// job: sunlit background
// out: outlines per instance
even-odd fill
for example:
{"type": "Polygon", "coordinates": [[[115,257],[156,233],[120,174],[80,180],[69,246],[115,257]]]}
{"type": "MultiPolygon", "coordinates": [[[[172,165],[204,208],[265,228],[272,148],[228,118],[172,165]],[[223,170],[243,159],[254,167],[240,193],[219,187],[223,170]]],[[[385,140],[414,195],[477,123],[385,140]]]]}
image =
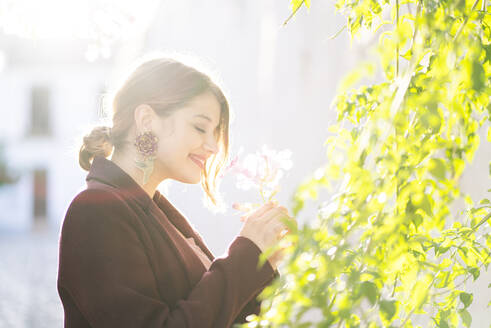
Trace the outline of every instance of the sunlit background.
{"type": "MultiPolygon", "coordinates": [[[[84,0],[0,0],[0,327],[63,327],[63,309],[56,290],[59,232],[67,207],[76,194],[85,188],[86,173],[78,164],[78,152],[83,136],[96,124],[106,124],[111,114],[101,108],[105,92],[111,89],[135,58],[152,51],[175,51],[197,57],[218,75],[229,98],[234,116],[231,127],[232,153],[242,146],[248,152],[254,152],[265,144],[276,150],[291,149],[293,166],[282,180],[280,193],[275,198],[290,208],[290,198],[297,185],[325,161],[324,143],[328,126],[335,121],[336,113],[330,107],[340,80],[366,56],[366,42],[355,42],[351,46],[347,33],[342,33],[335,39],[330,38],[344,25],[344,17],[334,13],[334,1],[313,1],[310,12],[304,6],[286,25],[282,25],[291,13],[288,0],[190,0],[168,1],[146,0],[84,0]]],[[[202,235],[215,256],[223,254],[242,226],[236,211],[229,209],[224,213],[213,214],[203,206],[201,186],[170,182],[159,187],[202,235]]],[[[491,152],[490,144],[483,142],[461,182],[463,190],[479,200],[491,186],[487,167],[491,152]]],[[[491,281],[491,274],[486,273],[467,287],[475,295],[469,310],[473,318],[473,327],[489,327],[491,309],[486,307],[489,297],[487,286],[491,281]]],[[[232,179],[225,179],[221,187],[226,203],[259,201],[257,193],[238,190],[232,179]]],[[[316,208],[309,206],[297,219],[302,224],[313,220],[316,208]]]]}

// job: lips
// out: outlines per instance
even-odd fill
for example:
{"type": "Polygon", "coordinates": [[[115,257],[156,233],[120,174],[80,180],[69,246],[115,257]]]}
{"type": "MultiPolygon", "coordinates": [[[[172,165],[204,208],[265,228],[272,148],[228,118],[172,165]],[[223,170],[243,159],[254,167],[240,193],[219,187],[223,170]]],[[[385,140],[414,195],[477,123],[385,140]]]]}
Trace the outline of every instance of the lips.
{"type": "Polygon", "coordinates": [[[202,170],[204,167],[204,159],[196,155],[189,155],[189,156],[193,162],[195,162],[202,170]]]}

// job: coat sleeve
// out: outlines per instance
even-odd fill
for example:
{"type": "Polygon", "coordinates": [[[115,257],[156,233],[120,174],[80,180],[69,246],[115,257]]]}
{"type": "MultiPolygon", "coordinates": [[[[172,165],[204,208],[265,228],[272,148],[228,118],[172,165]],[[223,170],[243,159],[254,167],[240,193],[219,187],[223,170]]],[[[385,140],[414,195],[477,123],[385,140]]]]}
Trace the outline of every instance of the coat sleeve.
{"type": "MultiPolygon", "coordinates": [[[[260,313],[262,301],[258,300],[257,297],[261,292],[264,288],[261,288],[248,304],[243,308],[240,314],[239,314],[234,322],[234,324],[240,324],[247,323],[246,317],[250,315],[254,314],[258,315],[260,313]]],[[[275,269],[274,274],[272,280],[276,279],[279,275],[279,271],[275,269]]]]}
{"type": "Polygon", "coordinates": [[[261,268],[257,268],[260,251],[256,244],[247,238],[240,236],[236,237],[229,246],[227,255],[215,259],[208,270],[194,287],[186,299],[179,300],[172,308],[162,301],[157,288],[153,271],[145,253],[145,249],[132,222],[131,210],[126,203],[108,191],[89,189],[80,193],[71,203],[62,226],[60,241],[58,284],[59,293],[69,296],[83,316],[93,328],[111,327],[154,328],[174,327],[203,328],[229,328],[243,308],[273,279],[274,271],[270,264],[266,262],[261,268]]]}

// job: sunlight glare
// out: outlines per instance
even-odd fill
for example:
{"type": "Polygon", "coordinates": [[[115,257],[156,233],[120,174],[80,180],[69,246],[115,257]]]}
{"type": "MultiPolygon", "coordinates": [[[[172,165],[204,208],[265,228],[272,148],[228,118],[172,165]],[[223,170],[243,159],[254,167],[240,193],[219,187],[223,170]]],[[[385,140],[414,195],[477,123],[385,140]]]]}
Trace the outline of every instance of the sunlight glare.
{"type": "Polygon", "coordinates": [[[69,0],[46,0],[42,1],[30,0],[7,0],[0,6],[0,26],[6,34],[32,39],[69,39],[76,38],[93,40],[103,37],[112,39],[127,36],[130,32],[134,33],[147,26],[153,15],[158,4],[157,0],[143,0],[138,2],[130,0],[87,0],[83,1],[69,0]]]}

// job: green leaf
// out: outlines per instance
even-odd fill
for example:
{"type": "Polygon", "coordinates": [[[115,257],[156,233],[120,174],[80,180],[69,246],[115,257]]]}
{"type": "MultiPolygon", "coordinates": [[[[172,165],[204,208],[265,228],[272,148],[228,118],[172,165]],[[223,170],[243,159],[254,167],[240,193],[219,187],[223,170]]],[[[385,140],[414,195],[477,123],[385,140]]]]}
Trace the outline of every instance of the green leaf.
{"type": "Polygon", "coordinates": [[[471,273],[473,277],[474,282],[480,275],[480,271],[479,268],[475,267],[471,267],[467,269],[467,272],[471,273]]]}
{"type": "Polygon", "coordinates": [[[486,81],[486,75],[485,73],[482,65],[479,61],[475,60],[472,64],[472,87],[478,91],[480,91],[484,88],[486,81]]]}
{"type": "Polygon", "coordinates": [[[459,158],[454,158],[452,162],[454,170],[455,173],[454,173],[457,177],[460,176],[465,166],[465,161],[459,158]]]}
{"type": "Polygon", "coordinates": [[[462,309],[458,311],[458,312],[463,322],[466,327],[470,327],[472,322],[472,318],[469,312],[465,309],[462,309]]]}
{"type": "Polygon", "coordinates": [[[286,217],[281,217],[280,220],[281,221],[288,227],[289,231],[295,234],[299,233],[298,232],[298,224],[296,220],[296,219],[293,218],[293,219],[288,216],[289,217],[284,216],[286,217]]]}
{"type": "Polygon", "coordinates": [[[472,303],[473,299],[473,294],[471,293],[462,292],[459,296],[461,302],[463,303],[464,307],[465,308],[466,308],[472,303]]]}
{"type": "Polygon", "coordinates": [[[372,305],[376,303],[378,288],[373,282],[365,281],[361,283],[360,290],[362,294],[362,295],[366,296],[372,305]]]}
{"type": "Polygon", "coordinates": [[[296,11],[303,3],[305,1],[299,0],[291,0],[290,5],[291,3],[292,9],[292,11],[296,11]]]}
{"type": "Polygon", "coordinates": [[[358,69],[354,70],[345,77],[342,81],[338,89],[338,93],[343,93],[347,91],[351,87],[361,79],[368,76],[373,76],[375,69],[374,64],[369,62],[366,62],[359,64],[358,69]]]}
{"type": "Polygon", "coordinates": [[[433,216],[432,212],[430,199],[428,195],[420,193],[419,193],[415,195],[415,196],[412,200],[413,204],[425,211],[428,215],[429,216],[433,216]]]}
{"type": "Polygon", "coordinates": [[[396,307],[396,301],[388,301],[384,300],[380,302],[380,308],[382,311],[382,313],[386,319],[390,321],[394,316],[396,312],[397,308],[396,307]]]}
{"type": "Polygon", "coordinates": [[[414,216],[411,216],[411,222],[413,222],[414,226],[417,228],[423,221],[423,217],[419,214],[415,214],[414,216]]]}
{"type": "Polygon", "coordinates": [[[440,180],[444,180],[445,178],[445,173],[446,169],[445,164],[442,159],[431,159],[429,163],[429,169],[430,173],[438,179],[440,180]]]}
{"type": "MultiPolygon", "coordinates": [[[[489,77],[491,73],[491,45],[486,44],[491,34],[491,16],[480,12],[480,4],[473,1],[447,1],[427,0],[418,3],[413,0],[408,3],[414,7],[411,25],[403,25],[401,15],[397,24],[387,24],[375,35],[373,27],[379,24],[381,9],[391,9],[390,21],[394,23],[396,14],[404,15],[405,9],[398,12],[394,2],[369,0],[335,0],[335,6],[346,18],[346,29],[352,38],[362,31],[379,38],[380,42],[376,72],[384,81],[373,84],[364,83],[370,70],[362,67],[355,70],[340,85],[345,91],[336,95],[334,104],[337,111],[337,128],[327,140],[325,181],[333,182],[328,194],[321,190],[329,184],[316,178],[298,188],[294,202],[295,217],[310,199],[319,201],[319,215],[313,227],[300,229],[296,247],[288,261],[281,281],[287,287],[277,289],[281,295],[274,325],[282,326],[295,325],[296,314],[303,314],[309,306],[302,298],[314,299],[325,319],[320,325],[327,327],[393,327],[399,312],[403,313],[404,328],[417,327],[413,322],[420,314],[434,327],[470,327],[472,322],[468,309],[473,301],[473,294],[456,288],[463,274],[476,280],[480,277],[480,264],[491,249],[491,235],[478,227],[491,224],[485,219],[491,204],[484,199],[475,212],[462,211],[456,214],[450,208],[463,199],[466,207],[475,207],[474,200],[463,191],[458,181],[479,147],[479,131],[491,142],[491,102],[489,96],[489,77]],[[433,302],[431,295],[445,288],[450,292],[445,302],[433,302]],[[364,313],[366,303],[371,303],[374,313],[360,323],[354,314],[364,313]],[[335,190],[336,206],[329,206],[329,194],[335,190]],[[338,280],[343,280],[343,290],[338,290],[338,280]],[[442,254],[461,256],[458,260],[442,254]],[[377,278],[370,272],[381,273],[377,278]]],[[[300,8],[311,3],[294,0],[293,4],[300,8]]],[[[475,202],[483,198],[491,200],[490,193],[475,202]]]]}
{"type": "Polygon", "coordinates": [[[440,319],[440,323],[439,321],[438,326],[440,328],[450,328],[447,321],[444,319],[440,319]]]}
{"type": "Polygon", "coordinates": [[[429,287],[432,280],[433,280],[433,276],[429,274],[424,275],[424,276],[419,278],[416,282],[413,288],[412,294],[413,296],[410,301],[410,306],[419,309],[427,298],[429,290],[428,287],[429,287]]]}
{"type": "Polygon", "coordinates": [[[339,302],[339,316],[346,319],[350,317],[351,313],[351,303],[348,295],[346,294],[342,296],[339,302]]]}

